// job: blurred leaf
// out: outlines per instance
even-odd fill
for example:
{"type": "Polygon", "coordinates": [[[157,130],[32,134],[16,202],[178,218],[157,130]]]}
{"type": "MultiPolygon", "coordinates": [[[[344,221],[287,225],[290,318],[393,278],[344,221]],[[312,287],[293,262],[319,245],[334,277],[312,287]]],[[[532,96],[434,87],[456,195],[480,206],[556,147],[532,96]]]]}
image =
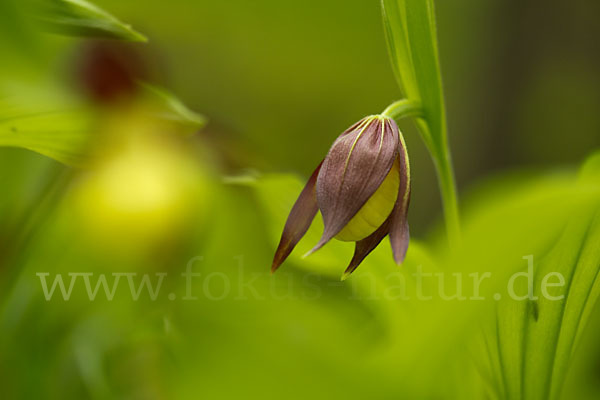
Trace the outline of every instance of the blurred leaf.
{"type": "Polygon", "coordinates": [[[600,151],[596,151],[593,155],[588,158],[581,169],[580,179],[585,180],[593,181],[592,180],[600,181],[600,151]]]}
{"type": "MultiPolygon", "coordinates": [[[[597,278],[600,271],[600,187],[598,179],[588,179],[594,169],[598,173],[598,164],[591,159],[585,165],[586,174],[557,175],[535,180],[510,193],[511,183],[505,182],[504,191],[497,187],[490,192],[493,196],[481,195],[479,201],[469,207],[476,210],[466,217],[465,226],[465,248],[455,259],[455,265],[470,265],[473,270],[484,268],[494,273],[495,289],[506,291],[510,277],[517,272],[526,273],[530,270],[527,257],[532,256],[532,298],[520,300],[502,294],[502,300],[492,305],[491,320],[485,327],[483,344],[474,360],[481,366],[483,376],[488,378],[496,397],[511,399],[558,399],[578,342],[600,293],[600,283],[597,278]],[[542,290],[542,283],[550,273],[560,273],[564,278],[564,286],[547,288],[550,296],[565,298],[559,300],[548,297],[542,290]]],[[[522,275],[521,280],[515,280],[515,292],[520,296],[527,295],[529,288],[526,277],[522,275]]],[[[488,299],[494,293],[491,287],[487,293],[488,299]]]]}
{"type": "Polygon", "coordinates": [[[156,116],[162,120],[172,122],[180,127],[185,133],[194,133],[206,124],[206,118],[203,116],[191,110],[176,97],[165,89],[157,87],[147,83],[139,83],[143,90],[144,99],[150,107],[154,111],[156,116]]]}
{"type": "Polygon", "coordinates": [[[38,19],[49,30],[59,33],[77,36],[105,37],[110,38],[133,41],[147,41],[146,37],[131,28],[131,26],[123,23],[113,16],[100,8],[89,2],[84,0],[51,0],[39,3],[39,7],[36,11],[38,19]]]}
{"type": "Polygon", "coordinates": [[[68,165],[81,165],[84,161],[86,152],[91,135],[93,119],[91,110],[77,103],[61,94],[54,88],[46,86],[20,85],[15,85],[0,86],[0,146],[19,147],[31,150],[47,156],[68,165]]]}
{"type": "Polygon", "coordinates": [[[35,29],[31,29],[29,17],[22,9],[22,3],[15,0],[4,0],[0,2],[0,16],[1,20],[0,27],[0,50],[2,53],[2,64],[0,68],[6,70],[13,66],[10,64],[17,61],[17,65],[23,59],[30,61],[29,57],[34,53],[33,49],[37,47],[35,37],[37,33],[35,29]]]}
{"type": "MultiPolygon", "coordinates": [[[[37,85],[12,82],[5,82],[0,87],[0,146],[19,147],[34,151],[71,166],[84,166],[88,160],[94,135],[98,133],[101,127],[95,111],[84,103],[71,97],[61,89],[50,85],[41,83],[37,85]]],[[[205,121],[204,117],[190,110],[177,98],[163,89],[159,89],[147,84],[142,84],[144,89],[141,98],[145,118],[156,123],[167,123],[167,132],[182,132],[186,134],[194,133],[204,125],[205,121]]]]}

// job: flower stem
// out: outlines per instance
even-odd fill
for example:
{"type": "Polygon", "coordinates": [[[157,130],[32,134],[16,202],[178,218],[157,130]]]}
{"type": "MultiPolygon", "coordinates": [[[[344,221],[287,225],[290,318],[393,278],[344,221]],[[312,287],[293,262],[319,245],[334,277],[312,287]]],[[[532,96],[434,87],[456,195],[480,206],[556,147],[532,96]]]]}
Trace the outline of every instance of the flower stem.
{"type": "Polygon", "coordinates": [[[401,99],[389,105],[381,114],[388,117],[398,120],[403,118],[414,117],[423,117],[423,110],[420,103],[407,99],[401,99]]]}
{"type": "Polygon", "coordinates": [[[434,145],[429,126],[424,116],[423,108],[419,102],[407,99],[401,99],[388,106],[382,113],[382,115],[398,120],[411,117],[417,118],[417,126],[422,137],[434,161],[443,205],[445,221],[449,243],[453,248],[460,243],[460,221],[456,185],[449,148],[447,144],[440,147],[434,145]]]}
{"type": "Polygon", "coordinates": [[[450,153],[447,146],[442,154],[434,158],[442,200],[448,238],[451,247],[455,248],[460,242],[460,222],[458,202],[455,178],[450,153]]]}

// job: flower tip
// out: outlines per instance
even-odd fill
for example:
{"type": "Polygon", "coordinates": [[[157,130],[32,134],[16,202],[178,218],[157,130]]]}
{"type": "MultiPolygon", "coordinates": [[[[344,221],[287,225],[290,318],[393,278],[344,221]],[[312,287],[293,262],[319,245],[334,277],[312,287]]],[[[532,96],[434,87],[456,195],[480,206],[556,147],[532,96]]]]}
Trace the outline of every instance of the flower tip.
{"type": "Polygon", "coordinates": [[[274,260],[273,262],[270,270],[271,274],[274,274],[279,267],[280,265],[280,263],[279,263],[274,260]]]}
{"type": "Polygon", "coordinates": [[[343,282],[344,281],[351,275],[351,272],[347,271],[345,271],[342,275],[340,280],[343,282]]]}
{"type": "Polygon", "coordinates": [[[409,243],[408,224],[405,224],[404,230],[401,233],[400,237],[396,237],[395,233],[390,236],[392,247],[393,258],[395,262],[398,266],[402,265],[405,259],[407,252],[409,243]]]}
{"type": "Polygon", "coordinates": [[[405,259],[407,251],[407,247],[405,247],[401,249],[396,251],[393,251],[393,259],[397,266],[401,266],[403,263],[405,259]]]}
{"type": "Polygon", "coordinates": [[[311,255],[318,250],[330,240],[324,236],[314,247],[302,256],[303,259],[306,258],[311,255]]]}
{"type": "Polygon", "coordinates": [[[289,254],[290,253],[286,251],[282,251],[281,250],[279,247],[273,259],[270,271],[271,271],[271,274],[275,273],[283,263],[287,257],[287,256],[286,252],[289,254]]]}
{"type": "Polygon", "coordinates": [[[398,258],[394,257],[395,264],[398,266],[401,266],[402,265],[404,261],[404,257],[398,258]]]}
{"type": "Polygon", "coordinates": [[[317,249],[314,248],[310,250],[300,257],[303,259],[307,258],[308,257],[314,253],[317,249]]]}

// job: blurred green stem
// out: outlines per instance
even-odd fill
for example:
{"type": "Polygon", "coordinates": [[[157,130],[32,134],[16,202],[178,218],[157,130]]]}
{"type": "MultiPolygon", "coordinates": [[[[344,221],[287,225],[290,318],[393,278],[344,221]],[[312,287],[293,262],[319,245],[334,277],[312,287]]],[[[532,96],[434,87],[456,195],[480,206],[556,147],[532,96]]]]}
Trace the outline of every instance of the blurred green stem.
{"type": "Polygon", "coordinates": [[[460,221],[456,185],[451,158],[449,147],[446,143],[441,150],[434,146],[431,137],[429,126],[425,117],[423,109],[420,103],[409,99],[403,99],[390,104],[382,113],[382,115],[398,120],[411,117],[418,119],[417,126],[422,137],[434,161],[440,189],[449,243],[453,248],[460,243],[460,221]]]}

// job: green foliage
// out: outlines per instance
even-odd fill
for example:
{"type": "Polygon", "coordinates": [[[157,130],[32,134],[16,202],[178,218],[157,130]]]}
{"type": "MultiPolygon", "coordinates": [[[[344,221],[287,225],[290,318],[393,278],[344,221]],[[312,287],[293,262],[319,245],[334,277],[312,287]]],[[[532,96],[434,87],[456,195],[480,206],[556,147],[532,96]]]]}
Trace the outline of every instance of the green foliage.
{"type": "MultiPolygon", "coordinates": [[[[47,74],[48,66],[38,65],[39,60],[30,54],[3,66],[5,72],[0,80],[0,146],[19,147],[34,151],[71,166],[82,166],[88,163],[93,147],[102,135],[102,113],[86,101],[63,81],[58,82],[47,74]],[[31,71],[24,75],[21,70],[31,71]]],[[[83,0],[54,0],[50,1],[26,3],[27,7],[18,7],[8,2],[4,6],[14,12],[15,18],[24,15],[36,15],[58,32],[81,36],[97,36],[136,41],[146,40],[141,35],[99,8],[83,0]]],[[[170,131],[188,134],[197,132],[205,123],[204,117],[192,111],[171,93],[147,83],[140,82],[137,89],[139,102],[148,119],[170,131]]],[[[33,30],[27,33],[31,39],[43,43],[42,36],[33,30]]],[[[19,35],[12,34],[12,41],[19,41],[19,35]]],[[[25,29],[29,26],[20,26],[19,29],[25,29]]]]}
{"type": "MultiPolygon", "coordinates": [[[[443,243],[435,241],[427,244],[416,242],[410,247],[406,264],[398,270],[391,259],[387,243],[368,257],[352,279],[353,289],[364,296],[366,303],[372,305],[393,336],[391,348],[399,347],[401,354],[394,367],[412,384],[404,387],[404,394],[410,393],[415,398],[426,398],[443,394],[443,398],[479,398],[484,397],[513,399],[561,399],[561,389],[577,349],[577,344],[600,294],[600,284],[597,279],[600,269],[600,190],[596,156],[587,161],[580,174],[564,173],[517,179],[509,177],[492,181],[471,197],[465,211],[463,246],[450,253],[445,252],[443,243]],[[453,277],[447,280],[444,291],[450,295],[466,288],[464,295],[470,297],[468,273],[492,274],[489,283],[481,286],[480,294],[486,301],[447,301],[440,297],[434,281],[425,286],[432,299],[426,301],[415,299],[416,283],[411,277],[418,265],[428,272],[443,272],[447,278],[458,272],[464,277],[460,289],[453,277]],[[508,297],[507,290],[512,274],[528,271],[525,256],[533,259],[533,282],[535,301],[508,297]],[[565,286],[547,288],[551,296],[565,295],[564,301],[546,298],[541,291],[542,282],[548,273],[561,273],[565,278],[565,286]],[[440,366],[440,370],[431,370],[426,380],[419,369],[411,370],[414,364],[430,365],[446,357],[457,357],[440,366]],[[399,291],[394,273],[404,277],[407,300],[390,295],[399,291]],[[463,379],[453,380],[454,372],[463,376],[474,373],[470,386],[463,379]],[[471,348],[468,354],[454,354],[455,349],[471,348]],[[494,299],[496,292],[502,295],[501,302],[494,299]],[[445,331],[443,340],[435,333],[445,331]],[[369,298],[386,300],[369,302],[369,298]]],[[[302,186],[301,181],[286,176],[266,176],[251,182],[264,212],[272,246],[276,246],[279,232],[289,209],[302,186]]],[[[334,277],[351,255],[351,248],[336,242],[305,259],[299,257],[316,242],[322,224],[319,217],[292,254],[287,268],[298,268],[334,277]]],[[[515,294],[522,296],[528,293],[524,277],[515,282],[515,294]]]]}
{"type": "Polygon", "coordinates": [[[490,184],[486,195],[481,195],[466,208],[469,213],[465,220],[464,249],[454,256],[453,266],[462,263],[469,270],[481,269],[481,265],[500,276],[486,294],[502,293],[502,300],[487,307],[478,324],[483,334],[481,345],[473,350],[474,360],[483,378],[489,382],[488,390],[493,398],[512,399],[562,399],[561,390],[578,348],[577,344],[596,304],[600,288],[598,278],[600,267],[600,188],[598,179],[591,179],[591,158],[582,169],[585,173],[542,177],[519,183],[512,180],[490,184]],[[513,273],[529,274],[527,264],[531,262],[531,290],[525,275],[516,280],[515,293],[522,299],[508,298],[504,292],[513,273]],[[545,293],[541,288],[545,279],[557,284],[558,277],[546,278],[548,274],[564,276],[564,286],[548,287],[545,293]],[[525,298],[530,290],[531,298],[525,298]]]}
{"type": "MultiPolygon", "coordinates": [[[[71,95],[58,87],[42,83],[37,85],[13,83],[0,86],[0,146],[20,147],[34,151],[71,166],[84,166],[93,152],[92,147],[103,133],[99,130],[100,116],[91,106],[71,95]]],[[[205,123],[204,117],[190,110],[179,100],[166,90],[142,83],[141,100],[144,104],[143,110],[148,120],[155,120],[155,124],[175,133],[189,134],[197,132],[205,123]]]]}
{"type": "Polygon", "coordinates": [[[171,122],[179,127],[182,133],[195,133],[206,124],[206,118],[203,116],[191,110],[179,99],[165,89],[157,87],[147,83],[139,83],[143,91],[142,95],[144,100],[154,112],[155,116],[160,119],[171,122]]]}
{"type": "Polygon", "coordinates": [[[50,0],[40,2],[36,13],[39,20],[47,29],[58,33],[79,36],[104,37],[125,40],[143,42],[147,40],[145,36],[136,31],[113,16],[95,5],[85,0],[50,0]]]}
{"type": "Polygon", "coordinates": [[[0,146],[21,147],[34,151],[69,165],[82,165],[84,161],[93,132],[93,113],[90,108],[68,97],[57,88],[46,85],[16,85],[5,85],[0,88],[0,146]]]}
{"type": "Polygon", "coordinates": [[[504,389],[507,398],[546,399],[560,399],[563,385],[579,340],[600,294],[600,246],[600,190],[599,181],[582,176],[564,195],[579,200],[576,207],[570,208],[570,214],[559,234],[549,244],[547,250],[538,256],[534,278],[533,296],[537,299],[522,303],[519,307],[500,305],[496,340],[500,343],[500,357],[503,361],[504,389]],[[543,277],[551,273],[559,273],[565,277],[565,285],[551,296],[564,296],[563,301],[550,300],[539,292],[543,277]],[[516,363],[509,362],[516,359],[516,363]]]}
{"type": "Polygon", "coordinates": [[[422,130],[423,138],[436,158],[442,156],[446,150],[446,126],[443,94],[438,56],[434,9],[432,0],[382,0],[383,12],[389,51],[395,75],[400,85],[404,90],[408,99],[420,102],[423,109],[423,116],[427,123],[429,130],[422,130]]]}

